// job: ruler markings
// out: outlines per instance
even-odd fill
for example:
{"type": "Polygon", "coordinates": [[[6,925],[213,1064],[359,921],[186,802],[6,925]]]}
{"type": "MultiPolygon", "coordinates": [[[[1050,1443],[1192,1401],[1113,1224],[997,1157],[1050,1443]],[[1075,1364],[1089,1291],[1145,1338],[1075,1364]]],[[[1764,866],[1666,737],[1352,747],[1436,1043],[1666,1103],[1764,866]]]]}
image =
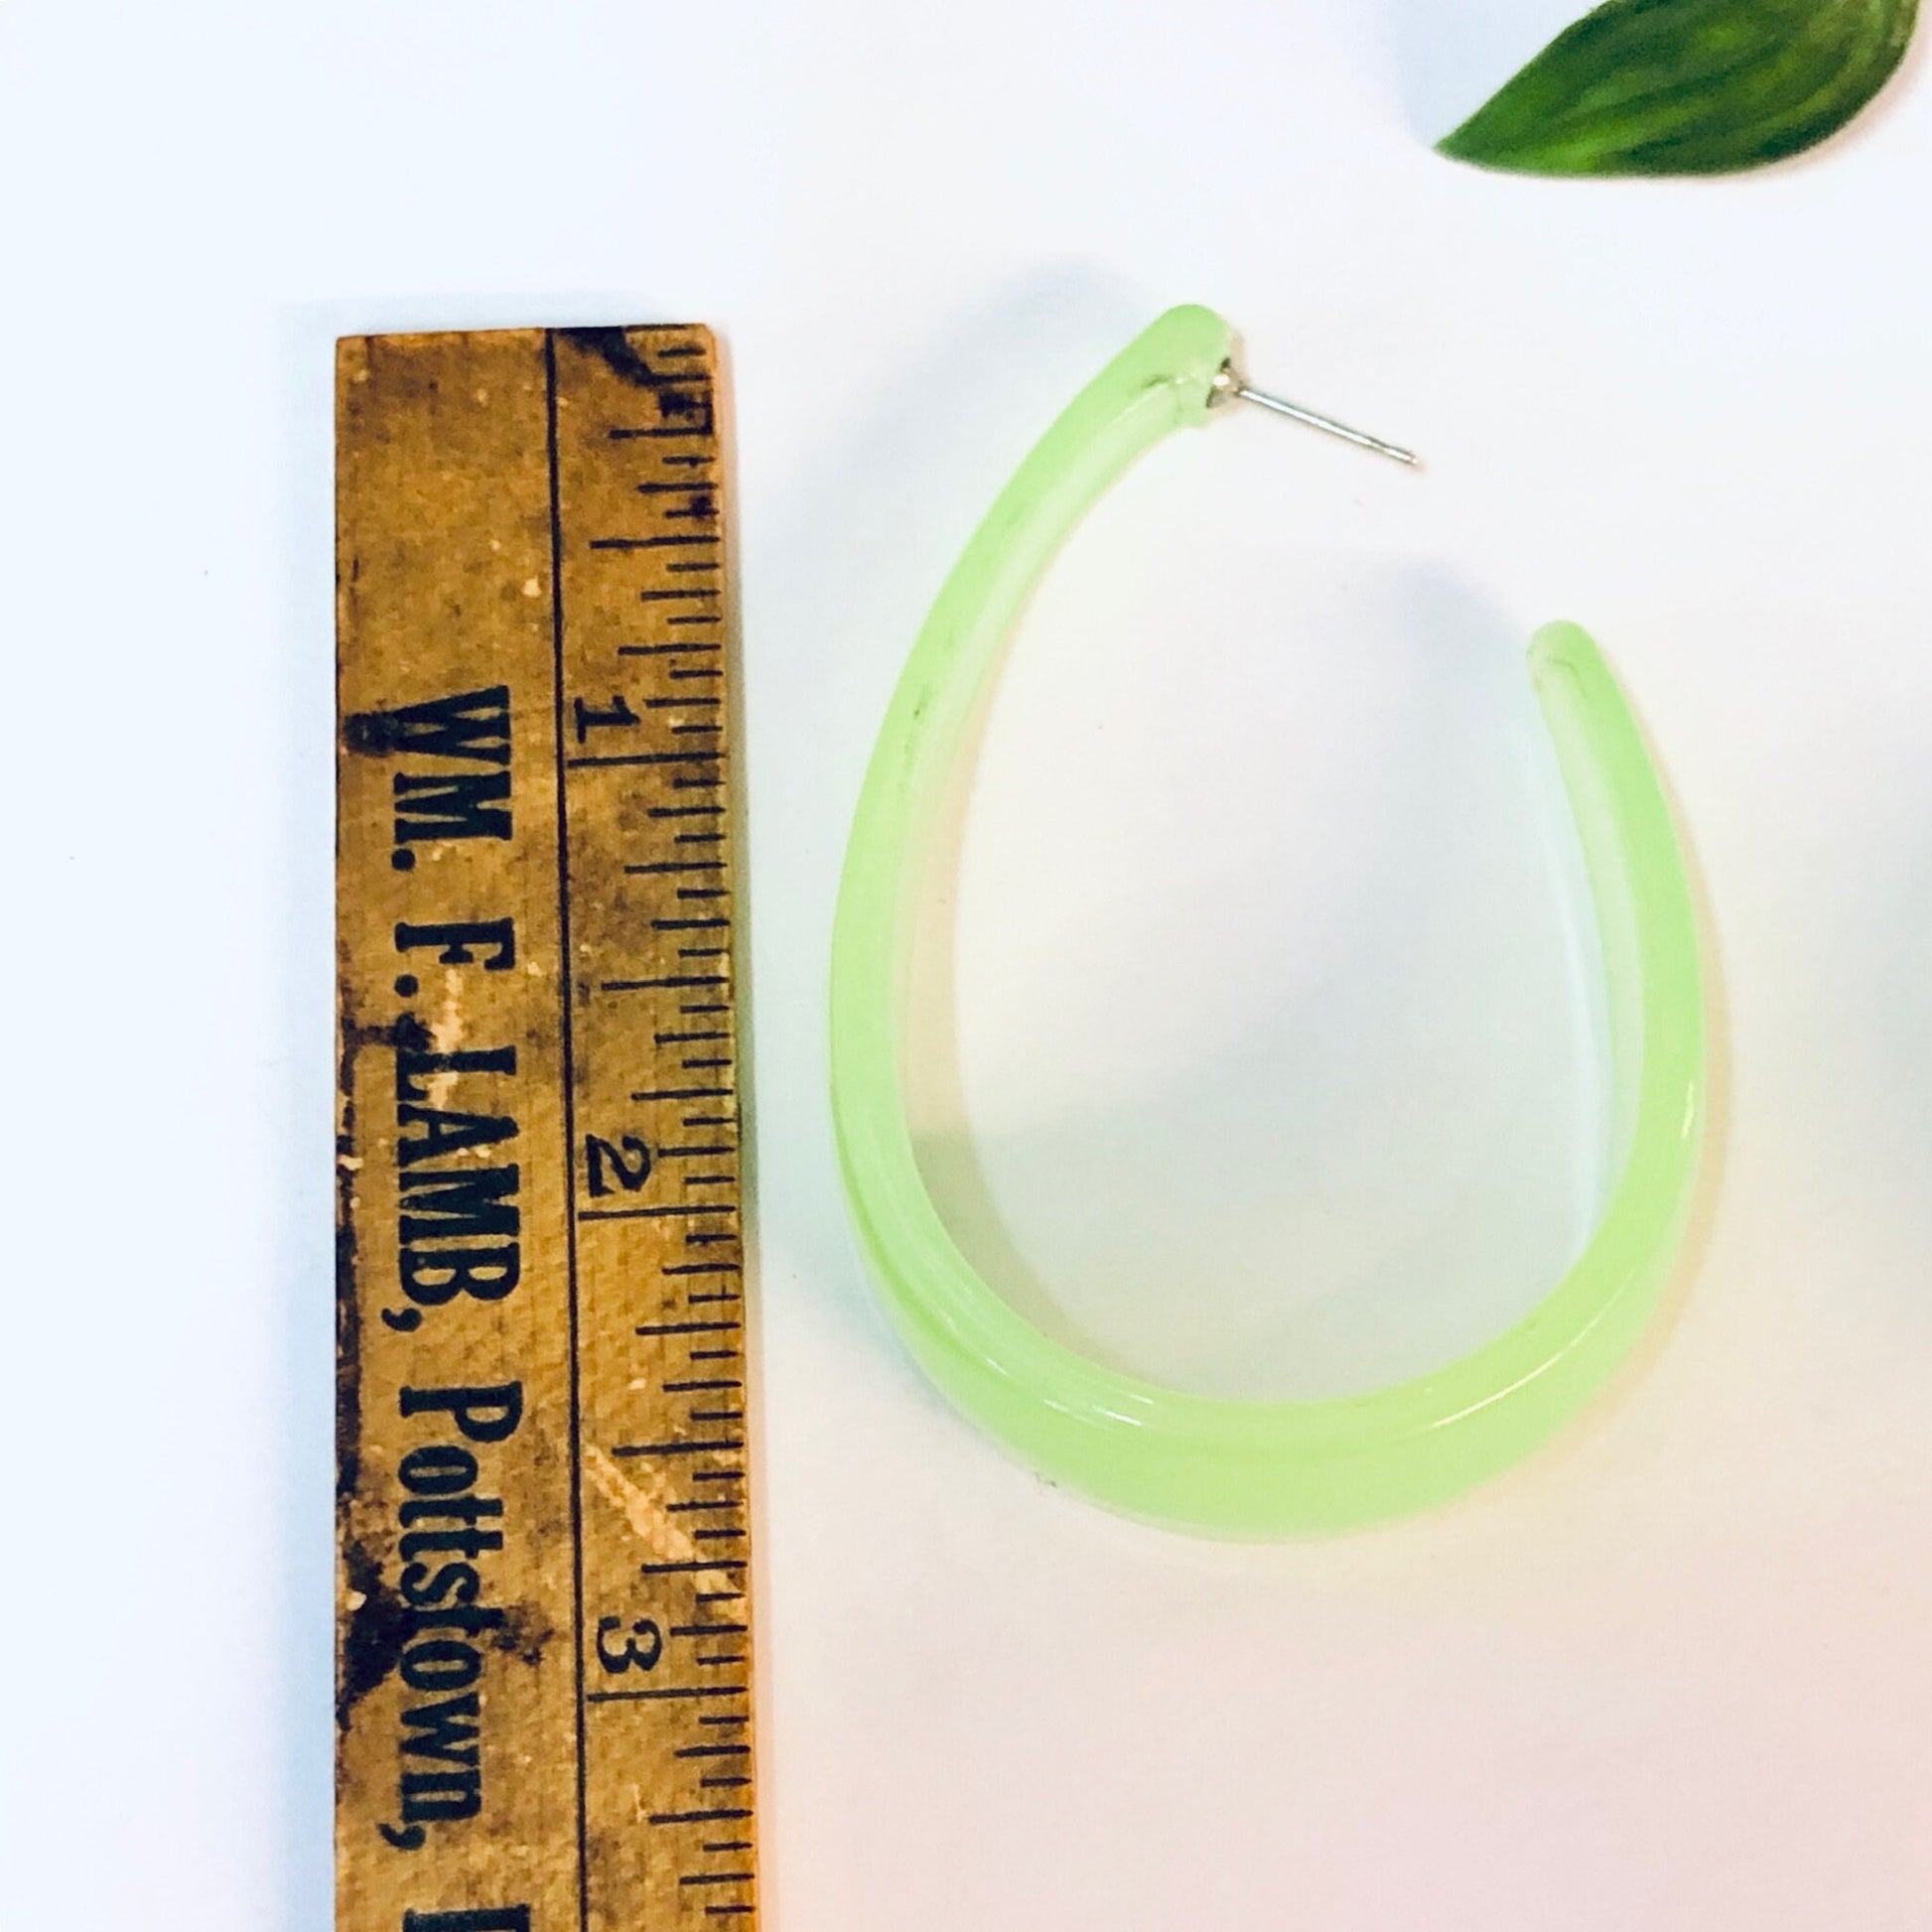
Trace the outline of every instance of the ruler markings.
{"type": "Polygon", "coordinates": [[[622,1445],[615,1447],[611,1452],[617,1456],[635,1457],[710,1452],[737,1452],[746,1447],[743,1439],[718,1438],[714,1439],[690,1439],[643,1445],[622,1445]]]}
{"type": "Polygon", "coordinates": [[[576,769],[596,767],[632,767],[652,765],[690,765],[722,762],[723,753],[699,752],[584,755],[570,757],[565,761],[569,768],[576,769]]]}
{"type": "Polygon", "coordinates": [[[600,990],[609,993],[720,986],[729,984],[727,976],[716,974],[693,975],[685,974],[635,980],[605,981],[600,983],[600,990]]]}
{"type": "Polygon", "coordinates": [[[577,1219],[582,1222],[608,1222],[704,1217],[737,1212],[737,1202],[714,1203],[671,1203],[628,1209],[578,1209],[577,1219]]]}
{"type": "Polygon", "coordinates": [[[669,548],[714,547],[723,541],[719,536],[690,535],[642,537],[611,536],[590,539],[590,548],[594,550],[640,551],[669,548]]]}

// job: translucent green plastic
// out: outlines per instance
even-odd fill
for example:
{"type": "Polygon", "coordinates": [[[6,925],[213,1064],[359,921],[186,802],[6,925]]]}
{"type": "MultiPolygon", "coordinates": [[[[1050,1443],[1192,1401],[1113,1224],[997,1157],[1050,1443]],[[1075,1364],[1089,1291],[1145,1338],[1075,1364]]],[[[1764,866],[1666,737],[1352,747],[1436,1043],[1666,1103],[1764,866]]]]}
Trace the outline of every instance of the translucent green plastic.
{"type": "Polygon", "coordinates": [[[881,733],[855,817],[837,911],[832,970],[832,1104],[843,1174],[859,1239],[886,1306],[917,1361],[957,1406],[1042,1473],[1138,1517],[1208,1533],[1250,1537],[1328,1530],[1417,1510],[1456,1495],[1522,1457],[1574,1415],[1622,1361],[1651,1315],[1680,1240],[1698,1164],[1705,1074],[1701,978],[1695,914],[1671,813],[1627,705],[1592,641],[1575,625],[1551,625],[1533,640],[1528,659],[1576,814],[1604,951],[1609,1004],[1616,1175],[1600,1224],[1571,1272],[1529,1315],[1492,1342],[1437,1372],[1356,1397],[1287,1404],[1216,1400],[1163,1387],[1097,1364],[1042,1333],[979,1277],[946,1230],[915,1161],[899,1064],[913,909],[940,803],[975,708],[1029,594],[1073,525],[1139,455],[1178,425],[1203,423],[1231,345],[1228,326],[1207,310],[1172,310],[1127,348],[1061,415],[996,501],[947,581],[907,662],[881,733]]]}

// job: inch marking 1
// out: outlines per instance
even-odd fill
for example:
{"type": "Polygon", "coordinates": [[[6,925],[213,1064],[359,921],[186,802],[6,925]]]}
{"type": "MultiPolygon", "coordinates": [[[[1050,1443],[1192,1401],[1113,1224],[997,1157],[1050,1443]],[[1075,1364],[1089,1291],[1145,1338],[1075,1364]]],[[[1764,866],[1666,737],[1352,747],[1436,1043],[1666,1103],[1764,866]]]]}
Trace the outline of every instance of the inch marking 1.
{"type": "Polygon", "coordinates": [[[687,327],[359,339],[343,344],[339,364],[340,845],[341,850],[339,1927],[349,1932],[636,1932],[757,1920],[751,1569],[726,638],[728,548],[712,339],[687,327]]]}

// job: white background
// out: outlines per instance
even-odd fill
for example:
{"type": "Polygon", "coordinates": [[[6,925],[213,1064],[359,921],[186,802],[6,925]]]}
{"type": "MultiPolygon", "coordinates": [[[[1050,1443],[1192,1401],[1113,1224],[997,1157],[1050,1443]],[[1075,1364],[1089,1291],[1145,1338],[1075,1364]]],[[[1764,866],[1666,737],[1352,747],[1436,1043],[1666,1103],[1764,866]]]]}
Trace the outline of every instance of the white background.
{"type": "Polygon", "coordinates": [[[699,318],[730,345],[742,541],[761,1317],[761,1761],[767,1912],[784,1932],[1020,1927],[1626,1932],[1634,1926],[1923,1932],[1932,1895],[1932,652],[1927,608],[1932,75],[1921,62],[1851,139],[1756,180],[1705,185],[1547,184],[1478,176],[1428,151],[1581,0],[1239,0],[706,6],[463,0],[143,7],[14,0],[0,11],[0,575],[5,611],[5,1648],[0,1918],[69,1932],[318,1932],[329,1923],[331,339],[361,330],[699,318]],[[845,1236],[824,1108],[824,953],[845,822],[894,673],[952,555],[1052,411],[1149,318],[1175,300],[1208,301],[1242,328],[1253,376],[1426,451],[1417,477],[1255,416],[1163,447],[1083,530],[1032,613],[995,710],[923,994],[919,1100],[936,1187],[989,1274],[1093,1347],[1203,1388],[1333,1390],[1428,1364],[1494,1330],[1562,1270],[1595,1204],[1597,1058],[1569,844],[1519,662],[1530,629],[1563,615],[1596,631],[1643,711],[1695,843],[1711,928],[1717,1070],[1710,1183],[1669,1318],[1635,1370],[1554,1449],[1454,1509],[1370,1534],[1263,1550],[1207,1546],[1112,1520],[1014,1467],[927,1392],[875,1312],[845,1236]]]}

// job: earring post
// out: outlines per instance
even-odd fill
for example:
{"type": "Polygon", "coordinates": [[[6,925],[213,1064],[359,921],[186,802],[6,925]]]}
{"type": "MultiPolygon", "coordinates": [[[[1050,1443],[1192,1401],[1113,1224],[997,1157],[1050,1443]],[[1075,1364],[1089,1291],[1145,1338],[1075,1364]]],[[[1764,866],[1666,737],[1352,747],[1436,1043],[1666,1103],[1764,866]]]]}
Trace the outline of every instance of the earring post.
{"type": "Polygon", "coordinates": [[[1420,459],[1416,453],[1353,428],[1327,416],[1250,386],[1241,376],[1228,368],[1216,386],[1225,394],[1256,405],[1294,421],[1409,467],[1419,467],[1420,459]]]}

